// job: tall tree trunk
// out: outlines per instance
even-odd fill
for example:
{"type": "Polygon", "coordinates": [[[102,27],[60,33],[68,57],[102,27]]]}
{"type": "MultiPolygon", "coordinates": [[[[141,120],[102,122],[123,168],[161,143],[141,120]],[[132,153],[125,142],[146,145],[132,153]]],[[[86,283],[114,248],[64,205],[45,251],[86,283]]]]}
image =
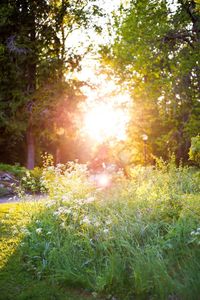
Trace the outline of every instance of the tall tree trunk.
{"type": "Polygon", "coordinates": [[[61,161],[61,154],[59,144],[56,149],[55,160],[56,165],[60,163],[61,161]]]}
{"type": "Polygon", "coordinates": [[[36,68],[37,54],[35,45],[36,39],[36,29],[34,7],[34,2],[30,2],[29,6],[30,4],[29,10],[30,8],[29,19],[29,33],[31,45],[31,53],[27,61],[27,76],[28,80],[27,85],[27,94],[29,94],[31,99],[28,103],[27,107],[29,116],[27,132],[27,168],[29,169],[33,169],[35,165],[35,139],[34,135],[33,118],[33,112],[34,100],[32,95],[33,95],[36,89],[36,68]]]}
{"type": "Polygon", "coordinates": [[[30,115],[28,128],[27,131],[27,168],[29,169],[33,169],[35,165],[35,143],[33,130],[32,119],[32,115],[30,115]]]}

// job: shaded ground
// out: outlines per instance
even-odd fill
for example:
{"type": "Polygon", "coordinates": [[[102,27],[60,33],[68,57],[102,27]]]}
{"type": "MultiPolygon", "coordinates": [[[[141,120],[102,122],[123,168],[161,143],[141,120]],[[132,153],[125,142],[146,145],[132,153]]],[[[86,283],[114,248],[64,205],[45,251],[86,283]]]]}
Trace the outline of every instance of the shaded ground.
{"type": "MultiPolygon", "coordinates": [[[[12,203],[19,202],[22,200],[17,196],[3,196],[5,197],[0,197],[0,204],[7,203],[12,203]]],[[[23,201],[37,201],[41,200],[45,198],[46,200],[47,196],[45,195],[26,195],[28,196],[24,198],[23,201]]]]}
{"type": "Polygon", "coordinates": [[[16,196],[12,197],[8,196],[3,196],[5,197],[0,197],[0,204],[5,203],[9,203],[18,202],[19,200],[20,199],[16,196]]]}

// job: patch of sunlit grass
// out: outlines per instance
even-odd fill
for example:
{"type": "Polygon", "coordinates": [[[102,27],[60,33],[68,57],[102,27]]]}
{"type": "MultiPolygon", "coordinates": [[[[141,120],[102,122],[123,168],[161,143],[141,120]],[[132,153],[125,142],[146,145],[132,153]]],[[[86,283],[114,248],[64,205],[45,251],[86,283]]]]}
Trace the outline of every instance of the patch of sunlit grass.
{"type": "Polygon", "coordinates": [[[31,203],[25,203],[17,203],[1,204],[0,207],[0,269],[4,267],[11,256],[13,255],[20,244],[25,234],[26,228],[31,221],[32,214],[36,213],[38,209],[38,205],[31,203]]]}

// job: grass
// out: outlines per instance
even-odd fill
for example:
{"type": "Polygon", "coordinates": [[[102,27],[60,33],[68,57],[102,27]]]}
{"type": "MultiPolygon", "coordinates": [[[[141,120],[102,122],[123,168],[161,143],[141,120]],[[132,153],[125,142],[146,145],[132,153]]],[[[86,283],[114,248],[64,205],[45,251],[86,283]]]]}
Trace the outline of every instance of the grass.
{"type": "Polygon", "coordinates": [[[59,167],[46,169],[43,176],[43,182],[49,192],[51,198],[48,202],[33,203],[5,204],[0,206],[1,220],[1,246],[0,299],[115,299],[119,300],[162,299],[199,299],[200,287],[200,171],[184,167],[177,168],[172,164],[162,164],[157,168],[136,168],[132,170],[131,179],[127,180],[120,174],[116,174],[113,184],[110,188],[102,190],[95,188],[88,182],[86,170],[78,165],[71,165],[69,169],[60,171],[59,167]]]}
{"type": "Polygon", "coordinates": [[[37,214],[42,209],[42,205],[26,203],[13,203],[9,204],[1,204],[0,207],[0,300],[27,300],[31,299],[44,300],[58,299],[67,300],[89,300],[94,298],[91,294],[82,289],[78,289],[62,286],[46,278],[39,280],[30,272],[27,272],[27,269],[22,259],[20,247],[23,245],[24,231],[31,224],[33,215],[37,214]],[[29,212],[31,207],[31,213],[29,212]]]}

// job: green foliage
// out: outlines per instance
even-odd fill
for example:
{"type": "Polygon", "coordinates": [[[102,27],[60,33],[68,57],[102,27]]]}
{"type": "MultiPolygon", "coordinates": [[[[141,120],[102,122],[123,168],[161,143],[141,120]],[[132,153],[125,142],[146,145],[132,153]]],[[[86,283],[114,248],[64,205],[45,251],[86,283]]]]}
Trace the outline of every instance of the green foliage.
{"type": "Polygon", "coordinates": [[[68,164],[57,164],[56,167],[53,166],[49,166],[43,170],[43,178],[42,182],[48,192],[49,196],[53,199],[61,199],[65,194],[69,192],[69,193],[73,190],[77,198],[81,198],[92,190],[91,184],[88,181],[88,174],[86,165],[81,165],[77,163],[71,162],[66,163],[68,164]]]}
{"type": "MultiPolygon", "coordinates": [[[[84,56],[83,52],[87,52],[87,45],[81,54],[79,46],[73,44],[67,40],[75,30],[94,27],[100,29],[96,22],[96,18],[102,16],[101,9],[95,3],[96,1],[83,0],[79,1],[51,1],[41,0],[37,1],[7,0],[2,3],[0,10],[0,83],[1,87],[0,96],[0,155],[5,162],[12,162],[17,161],[25,163],[25,156],[35,151],[34,146],[37,145],[38,150],[36,154],[49,148],[55,149],[61,143],[62,139],[57,132],[60,128],[70,128],[72,124],[69,114],[75,107],[78,101],[83,98],[80,88],[82,84],[77,80],[66,80],[65,75],[80,68],[80,62],[84,56]],[[28,150],[32,144],[32,152],[28,150]],[[30,135],[32,138],[31,143],[29,139],[30,135]]],[[[32,155],[32,161],[34,164],[34,156],[32,155]]]]}
{"type": "Polygon", "coordinates": [[[192,138],[191,141],[191,146],[189,151],[189,155],[190,159],[194,161],[198,164],[200,165],[200,137],[199,135],[197,136],[192,138]]]}
{"type": "Polygon", "coordinates": [[[141,137],[144,133],[148,135],[147,152],[166,159],[168,158],[168,152],[174,152],[178,161],[182,160],[187,161],[190,142],[191,137],[197,135],[199,131],[200,102],[198,100],[200,96],[199,83],[200,78],[199,67],[199,46],[200,37],[199,33],[200,23],[200,18],[197,10],[197,4],[193,1],[178,1],[177,5],[171,5],[168,1],[140,0],[131,2],[127,9],[121,6],[120,12],[115,15],[116,22],[115,25],[116,34],[114,43],[102,49],[102,55],[105,61],[106,69],[108,64],[119,79],[121,84],[128,88],[133,99],[133,115],[129,130],[130,141],[129,143],[135,150],[135,162],[139,161],[142,162],[143,141],[141,137]]]}
{"type": "Polygon", "coordinates": [[[200,208],[199,194],[200,180],[199,171],[181,166],[177,169],[173,160],[167,164],[161,161],[157,161],[157,167],[135,167],[131,173],[132,178],[121,180],[107,190],[100,190],[95,188],[89,183],[83,166],[71,163],[67,166],[47,167],[44,181],[51,195],[51,199],[38,205],[38,212],[31,215],[32,222],[23,230],[24,239],[20,247],[21,261],[29,274],[41,281],[48,277],[56,284],[82,287],[103,296],[103,299],[114,297],[118,299],[146,299],[150,297],[157,299],[166,299],[173,297],[184,299],[196,299],[200,293],[199,286],[200,271],[199,232],[200,208]]]}
{"type": "Polygon", "coordinates": [[[45,187],[43,183],[43,169],[38,167],[36,167],[32,170],[27,170],[25,174],[22,178],[20,184],[20,188],[18,192],[23,192],[21,191],[27,192],[38,193],[40,192],[45,193],[46,191],[45,187]]]}
{"type": "Polygon", "coordinates": [[[7,172],[13,174],[16,178],[20,179],[25,174],[26,170],[27,169],[17,164],[13,165],[6,164],[0,163],[0,171],[7,172]]]}

